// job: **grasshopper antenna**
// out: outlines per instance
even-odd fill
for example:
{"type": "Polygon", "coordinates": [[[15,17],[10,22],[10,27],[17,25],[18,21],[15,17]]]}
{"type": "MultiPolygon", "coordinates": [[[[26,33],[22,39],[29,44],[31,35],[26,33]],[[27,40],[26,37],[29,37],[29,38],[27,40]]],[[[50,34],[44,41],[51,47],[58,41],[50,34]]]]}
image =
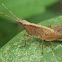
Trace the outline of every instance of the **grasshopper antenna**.
{"type": "Polygon", "coordinates": [[[3,4],[2,4],[6,10],[8,10],[16,19],[13,18],[1,12],[0,13],[1,14],[10,18],[16,21],[25,25],[29,23],[29,22],[25,20],[21,20],[15,15],[3,4]]]}
{"type": "Polygon", "coordinates": [[[17,20],[1,12],[0,13],[1,14],[10,18],[16,21],[17,21],[17,20]]]}
{"type": "MultiPolygon", "coordinates": [[[[2,4],[6,10],[7,10],[18,20],[20,19],[15,15],[3,4],[2,4]]],[[[12,17],[11,16],[11,18],[12,18],[12,17]]]]}

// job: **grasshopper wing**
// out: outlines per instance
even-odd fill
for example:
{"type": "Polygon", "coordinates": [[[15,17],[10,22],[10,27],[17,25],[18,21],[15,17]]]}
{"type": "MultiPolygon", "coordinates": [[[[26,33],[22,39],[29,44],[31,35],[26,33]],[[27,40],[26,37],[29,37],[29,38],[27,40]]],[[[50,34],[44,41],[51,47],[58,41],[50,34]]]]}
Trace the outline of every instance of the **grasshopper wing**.
{"type": "Polygon", "coordinates": [[[55,31],[53,29],[43,26],[32,23],[25,25],[25,29],[28,34],[31,34],[37,36],[38,38],[41,37],[46,34],[53,33],[55,31]]]}

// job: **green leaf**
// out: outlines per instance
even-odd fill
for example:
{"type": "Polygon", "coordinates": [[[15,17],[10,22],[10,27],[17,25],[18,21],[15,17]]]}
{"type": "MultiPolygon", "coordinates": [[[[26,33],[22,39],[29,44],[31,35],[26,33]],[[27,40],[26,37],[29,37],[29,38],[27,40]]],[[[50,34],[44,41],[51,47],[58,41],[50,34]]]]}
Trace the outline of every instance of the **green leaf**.
{"type": "MultiPolygon", "coordinates": [[[[8,41],[0,50],[0,62],[62,62],[62,42],[58,41],[53,41],[52,43],[50,42],[46,42],[45,40],[43,47],[44,45],[44,53],[43,55],[41,54],[42,50],[42,41],[36,37],[33,38],[28,41],[26,46],[21,48],[18,47],[24,45],[25,40],[29,37],[24,36],[24,34],[26,34],[25,30],[21,32],[17,35],[16,36],[13,34],[18,32],[15,32],[19,30],[18,29],[16,26],[17,25],[11,22],[11,26],[8,20],[13,20],[6,17],[2,16],[2,18],[6,19],[1,23],[0,22],[0,27],[3,29],[0,29],[0,38],[1,38],[3,39],[0,39],[1,44],[0,46],[7,41],[8,41]],[[8,39],[11,38],[11,39],[10,41],[6,40],[8,39]],[[16,37],[12,38],[12,35],[15,36],[16,37]],[[2,37],[3,35],[5,37],[3,38],[2,37]],[[4,39],[4,43],[2,40],[4,39]],[[2,32],[4,31],[5,33],[2,32]],[[8,21],[5,21],[6,20],[8,21]]],[[[38,24],[39,23],[41,25],[48,26],[48,24],[51,24],[53,28],[54,27],[60,25],[62,25],[62,16],[58,16],[61,14],[58,15],[58,13],[54,13],[53,15],[52,11],[50,14],[48,10],[48,14],[49,13],[47,16],[47,11],[45,14],[46,9],[45,9],[46,7],[51,5],[58,1],[59,0],[48,0],[46,1],[48,2],[44,2],[47,0],[2,0],[1,2],[4,3],[5,3],[5,4],[13,13],[17,15],[20,19],[30,17],[33,15],[40,14],[38,13],[42,14],[36,17],[32,18],[31,18],[30,22],[33,22],[38,24]]],[[[13,16],[5,9],[4,8],[1,4],[0,2],[0,10],[0,11],[11,16],[12,18],[13,16]]],[[[29,21],[28,18],[27,20],[29,21]]],[[[1,19],[0,21],[1,22],[1,19]]]]}
{"type": "MultiPolygon", "coordinates": [[[[44,54],[43,55],[41,54],[42,50],[42,41],[39,39],[35,37],[31,39],[28,41],[27,40],[27,45],[24,47],[18,48],[23,45],[24,45],[25,38],[29,38],[23,35],[26,34],[25,30],[21,32],[12,39],[1,48],[0,53],[0,62],[62,62],[62,42],[61,41],[57,41],[47,42],[45,40],[43,47],[44,45],[43,52],[44,54]]],[[[58,16],[58,17],[53,18],[43,21],[42,21],[38,24],[46,26],[49,24],[50,24],[54,27],[55,26],[62,25],[62,16],[58,16]]]]}

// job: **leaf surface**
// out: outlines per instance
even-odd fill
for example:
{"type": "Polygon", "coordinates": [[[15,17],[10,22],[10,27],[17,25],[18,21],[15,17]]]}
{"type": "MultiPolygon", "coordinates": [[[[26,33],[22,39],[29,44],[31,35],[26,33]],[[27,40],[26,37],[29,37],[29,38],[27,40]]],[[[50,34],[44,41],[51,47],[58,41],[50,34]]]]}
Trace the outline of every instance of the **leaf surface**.
{"type": "MultiPolygon", "coordinates": [[[[25,38],[29,38],[28,37],[23,35],[26,34],[25,30],[21,32],[12,39],[1,48],[0,53],[0,62],[21,62],[19,61],[24,62],[61,62],[62,60],[62,42],[61,41],[57,41],[47,42],[45,40],[43,47],[44,45],[44,51],[43,49],[44,54],[43,55],[41,54],[42,50],[42,41],[40,40],[36,37],[33,38],[28,41],[27,40],[27,45],[24,47],[18,48],[23,45],[24,45],[25,38]]],[[[46,26],[49,24],[50,24],[54,27],[55,26],[61,25],[62,23],[62,16],[57,16],[59,17],[52,18],[48,20],[43,21],[38,24],[46,26]]]]}

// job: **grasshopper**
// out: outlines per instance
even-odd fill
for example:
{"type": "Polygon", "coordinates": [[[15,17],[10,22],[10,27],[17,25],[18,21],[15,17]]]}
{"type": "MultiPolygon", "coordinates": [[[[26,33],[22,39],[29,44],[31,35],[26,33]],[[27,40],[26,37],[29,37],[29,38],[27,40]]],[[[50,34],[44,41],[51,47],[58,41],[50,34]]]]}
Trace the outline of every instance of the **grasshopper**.
{"type": "Polygon", "coordinates": [[[25,20],[21,20],[15,15],[4,4],[2,4],[4,6],[4,8],[6,8],[6,10],[8,10],[15,18],[13,18],[3,13],[1,11],[0,14],[4,15],[5,16],[9,17],[10,18],[20,23],[22,23],[26,31],[29,35],[32,35],[31,37],[25,40],[25,44],[22,46],[21,47],[24,47],[26,45],[27,40],[31,39],[33,36],[37,36],[39,39],[42,40],[42,53],[43,53],[43,41],[45,40],[45,41],[54,41],[54,40],[59,40],[59,41],[62,41],[62,34],[57,31],[60,31],[62,29],[62,25],[59,26],[58,27],[54,27],[54,28],[49,28],[45,26],[42,26],[42,25],[37,25],[38,24],[31,23],[25,20]],[[17,18],[15,19],[15,18],[17,18]]]}

